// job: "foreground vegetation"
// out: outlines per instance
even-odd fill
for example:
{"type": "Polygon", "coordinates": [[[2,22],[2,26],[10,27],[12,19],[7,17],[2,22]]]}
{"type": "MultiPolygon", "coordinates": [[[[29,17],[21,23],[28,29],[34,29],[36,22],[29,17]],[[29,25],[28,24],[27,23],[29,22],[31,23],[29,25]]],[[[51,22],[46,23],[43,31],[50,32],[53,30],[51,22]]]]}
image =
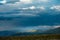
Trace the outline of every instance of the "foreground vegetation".
{"type": "Polygon", "coordinates": [[[52,34],[54,35],[36,35],[24,36],[17,36],[5,37],[0,37],[0,40],[60,40],[60,33],[59,35],[55,34],[56,35],[52,34]]]}

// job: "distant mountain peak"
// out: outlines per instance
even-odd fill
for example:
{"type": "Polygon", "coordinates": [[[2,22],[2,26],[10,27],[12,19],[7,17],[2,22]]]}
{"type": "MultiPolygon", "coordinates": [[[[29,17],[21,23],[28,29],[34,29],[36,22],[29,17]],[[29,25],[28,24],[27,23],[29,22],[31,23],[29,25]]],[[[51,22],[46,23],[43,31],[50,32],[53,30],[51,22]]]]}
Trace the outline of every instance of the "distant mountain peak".
{"type": "Polygon", "coordinates": [[[54,29],[53,29],[43,32],[46,34],[60,34],[60,27],[54,29]]]}

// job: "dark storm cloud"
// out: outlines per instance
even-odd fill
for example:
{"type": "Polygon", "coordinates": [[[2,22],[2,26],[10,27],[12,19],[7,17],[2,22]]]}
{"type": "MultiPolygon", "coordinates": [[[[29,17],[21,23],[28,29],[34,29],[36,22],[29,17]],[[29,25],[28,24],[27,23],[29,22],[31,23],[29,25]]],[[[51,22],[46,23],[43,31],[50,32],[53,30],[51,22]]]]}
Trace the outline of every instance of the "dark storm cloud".
{"type": "Polygon", "coordinates": [[[5,29],[9,30],[9,27],[11,29],[13,28],[14,29],[15,28],[18,28],[14,30],[18,30],[19,29],[19,30],[23,30],[24,31],[23,29],[25,28],[26,31],[28,29],[30,28],[30,29],[33,28],[34,29],[35,26],[37,29],[39,28],[37,26],[40,26],[41,29],[43,29],[43,28],[41,28],[42,27],[41,25],[43,25],[43,26],[46,25],[47,26],[48,25],[48,26],[60,25],[60,1],[57,1],[57,0],[53,0],[49,2],[43,2],[44,1],[40,2],[40,0],[36,1],[35,0],[32,3],[30,3],[31,1],[29,3],[28,2],[26,3],[26,1],[25,2],[24,1],[22,2],[22,1],[19,2],[19,0],[7,0],[6,4],[0,5],[0,27],[2,27],[3,31],[5,29]],[[39,10],[36,8],[39,7],[39,10]],[[25,9],[28,9],[27,11],[25,9]],[[37,12],[35,10],[38,10],[37,12]],[[58,5],[58,7],[56,7],[58,5]],[[40,9],[40,7],[42,8],[40,9]],[[28,8],[30,8],[29,10],[28,8]],[[38,1],[39,1],[39,4],[38,1]],[[16,2],[18,2],[16,3],[16,2]],[[15,3],[13,4],[13,3],[15,3]],[[43,4],[41,5],[41,4],[43,4]],[[21,8],[21,10],[20,9],[21,8]],[[33,10],[33,9],[35,9],[33,10]],[[31,11],[29,12],[29,11],[31,11]],[[5,28],[5,27],[7,27],[5,28]],[[19,27],[21,27],[19,28],[19,27]],[[30,27],[32,27],[30,28],[30,27]],[[41,7],[42,6],[42,7],[41,7]],[[23,9],[23,10],[22,10],[23,9]],[[42,10],[43,9],[43,10],[42,10]],[[21,10],[22,10],[22,11],[21,10]],[[32,10],[32,11],[31,10],[32,10]],[[41,11],[42,10],[42,11],[41,11]],[[22,27],[23,27],[23,28],[22,27]],[[21,28],[22,28],[22,29],[21,28]]]}
{"type": "MultiPolygon", "coordinates": [[[[23,26],[23,27],[28,27],[28,26],[38,26],[38,25],[50,25],[51,27],[52,25],[59,25],[60,24],[60,21],[59,20],[60,20],[59,16],[60,17],[60,14],[59,14],[60,12],[51,11],[51,10],[47,12],[41,12],[42,14],[39,13],[35,15],[39,15],[39,16],[28,16],[27,14],[25,17],[24,14],[22,16],[20,15],[20,16],[16,16],[16,15],[15,16],[14,15],[11,15],[11,14],[13,14],[13,12],[11,12],[12,13],[5,16],[5,15],[0,17],[0,20],[3,20],[4,21],[4,20],[11,21],[12,24],[17,27],[22,27],[23,26]],[[7,16],[10,15],[10,16],[7,16]]],[[[17,14],[20,14],[19,12],[17,14]]],[[[35,14],[35,13],[32,13],[32,14],[35,14]]],[[[15,13],[15,12],[14,12],[15,13]]],[[[30,13],[29,14],[30,14],[30,13]]]]}
{"type": "Polygon", "coordinates": [[[19,0],[6,0],[8,4],[9,3],[12,3],[19,2],[19,0]]]}

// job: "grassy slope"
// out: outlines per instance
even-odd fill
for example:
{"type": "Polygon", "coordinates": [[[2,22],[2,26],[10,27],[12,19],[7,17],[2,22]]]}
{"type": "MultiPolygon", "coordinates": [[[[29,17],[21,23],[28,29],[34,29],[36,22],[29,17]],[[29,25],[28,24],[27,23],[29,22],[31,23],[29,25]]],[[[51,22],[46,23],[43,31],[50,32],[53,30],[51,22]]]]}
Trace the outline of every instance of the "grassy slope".
{"type": "Polygon", "coordinates": [[[25,36],[17,36],[5,37],[0,37],[0,40],[60,40],[60,33],[59,35],[55,34],[57,35],[52,34],[54,35],[37,35],[25,36]]]}

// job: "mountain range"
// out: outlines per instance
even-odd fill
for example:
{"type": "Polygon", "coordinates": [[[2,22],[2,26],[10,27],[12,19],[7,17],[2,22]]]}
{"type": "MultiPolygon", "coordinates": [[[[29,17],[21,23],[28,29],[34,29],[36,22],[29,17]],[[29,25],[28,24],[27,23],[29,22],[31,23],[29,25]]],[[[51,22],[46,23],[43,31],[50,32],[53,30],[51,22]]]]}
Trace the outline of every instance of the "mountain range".
{"type": "Polygon", "coordinates": [[[18,33],[12,36],[20,36],[31,35],[36,35],[47,34],[60,34],[60,27],[58,28],[52,29],[45,31],[43,31],[39,32],[41,31],[32,32],[28,32],[22,33],[18,33]]]}
{"type": "Polygon", "coordinates": [[[47,34],[60,34],[60,27],[58,28],[52,29],[44,31],[38,30],[35,32],[20,32],[8,31],[0,31],[0,36],[21,36],[32,35],[36,35],[47,34]]]}

